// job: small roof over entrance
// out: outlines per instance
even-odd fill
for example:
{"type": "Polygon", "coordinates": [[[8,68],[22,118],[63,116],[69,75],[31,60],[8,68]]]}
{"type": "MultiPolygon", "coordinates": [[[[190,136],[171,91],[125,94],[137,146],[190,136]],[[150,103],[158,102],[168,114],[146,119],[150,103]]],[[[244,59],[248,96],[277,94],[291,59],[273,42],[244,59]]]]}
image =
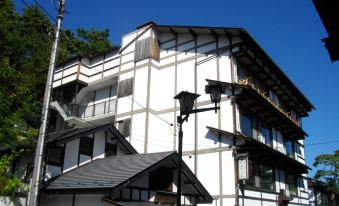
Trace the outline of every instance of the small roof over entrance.
{"type": "MultiPolygon", "coordinates": [[[[127,199],[122,194],[124,190],[129,189],[128,195],[133,190],[140,190],[148,192],[148,197],[151,191],[156,195],[175,198],[176,193],[171,192],[168,188],[167,184],[176,183],[176,179],[178,159],[178,154],[175,152],[161,152],[163,153],[139,154],[118,156],[95,160],[87,164],[65,173],[48,181],[43,189],[44,193],[61,194],[78,193],[86,194],[90,193],[105,194],[111,195],[111,200],[115,202],[136,201],[143,201],[127,195],[127,199]],[[160,183],[168,190],[163,190],[159,184],[163,179],[167,179],[170,175],[170,182],[164,183],[160,183]]],[[[182,194],[194,204],[203,203],[210,203],[214,200],[212,197],[193,173],[186,164],[182,161],[183,166],[182,177],[182,194]]]]}

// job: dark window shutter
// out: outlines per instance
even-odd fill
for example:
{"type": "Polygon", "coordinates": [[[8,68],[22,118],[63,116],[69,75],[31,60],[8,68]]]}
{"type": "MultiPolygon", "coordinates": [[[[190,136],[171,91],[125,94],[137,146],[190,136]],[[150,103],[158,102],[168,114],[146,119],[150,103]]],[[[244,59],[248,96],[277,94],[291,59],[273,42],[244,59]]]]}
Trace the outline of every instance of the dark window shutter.
{"type": "Polygon", "coordinates": [[[57,166],[61,166],[63,164],[64,148],[59,146],[51,146],[53,147],[48,147],[47,152],[47,156],[46,163],[49,164],[57,166]]]}
{"type": "Polygon", "coordinates": [[[130,79],[123,80],[119,82],[118,91],[118,98],[124,97],[127,96],[132,95],[133,91],[133,82],[134,78],[130,78],[130,79]]]}
{"type": "Polygon", "coordinates": [[[126,119],[125,119],[121,121],[119,121],[118,129],[121,134],[125,137],[131,136],[130,135],[130,118],[126,119]]]}
{"type": "Polygon", "coordinates": [[[80,146],[79,153],[83,155],[92,156],[93,150],[93,138],[88,137],[84,137],[80,139],[80,146]]]}
{"type": "Polygon", "coordinates": [[[106,157],[115,156],[116,156],[117,152],[117,144],[107,143],[106,142],[105,155],[106,157]]]}
{"type": "Polygon", "coordinates": [[[148,38],[141,39],[137,41],[136,40],[135,49],[135,57],[134,55],[135,62],[137,62],[148,58],[152,58],[158,61],[160,60],[160,50],[158,42],[156,38],[152,37],[146,37],[148,38]]]}

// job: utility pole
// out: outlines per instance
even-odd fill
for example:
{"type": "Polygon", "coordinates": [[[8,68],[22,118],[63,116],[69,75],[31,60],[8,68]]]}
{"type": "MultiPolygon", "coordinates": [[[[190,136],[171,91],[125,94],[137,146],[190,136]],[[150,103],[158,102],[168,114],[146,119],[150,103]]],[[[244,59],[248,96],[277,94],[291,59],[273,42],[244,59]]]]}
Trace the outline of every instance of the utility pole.
{"type": "Polygon", "coordinates": [[[59,34],[61,28],[61,24],[63,17],[65,2],[65,0],[59,0],[59,6],[57,19],[57,23],[55,33],[55,37],[51,53],[50,61],[47,78],[43,103],[42,114],[42,121],[39,132],[39,136],[36,149],[34,163],[33,177],[31,182],[29,194],[28,199],[28,206],[34,206],[38,205],[39,187],[40,187],[41,173],[42,158],[44,149],[44,143],[46,136],[47,130],[47,126],[49,110],[52,87],[56,55],[58,46],[59,34]]]}

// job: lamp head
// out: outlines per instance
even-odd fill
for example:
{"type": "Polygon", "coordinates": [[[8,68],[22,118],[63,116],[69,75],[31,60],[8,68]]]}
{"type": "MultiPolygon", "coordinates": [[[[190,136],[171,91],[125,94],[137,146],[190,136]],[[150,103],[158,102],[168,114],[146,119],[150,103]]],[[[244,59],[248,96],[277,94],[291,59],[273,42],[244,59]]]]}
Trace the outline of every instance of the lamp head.
{"type": "Polygon", "coordinates": [[[178,99],[180,104],[180,110],[181,114],[189,114],[192,110],[194,105],[194,101],[200,96],[199,94],[191,93],[186,91],[182,91],[174,97],[174,99],[178,99]]]}
{"type": "Polygon", "coordinates": [[[221,94],[224,93],[225,93],[225,87],[226,86],[222,85],[222,82],[210,80],[207,80],[208,84],[205,86],[205,90],[206,94],[210,94],[210,98],[212,103],[216,103],[214,104],[220,103],[221,98],[221,94]]]}

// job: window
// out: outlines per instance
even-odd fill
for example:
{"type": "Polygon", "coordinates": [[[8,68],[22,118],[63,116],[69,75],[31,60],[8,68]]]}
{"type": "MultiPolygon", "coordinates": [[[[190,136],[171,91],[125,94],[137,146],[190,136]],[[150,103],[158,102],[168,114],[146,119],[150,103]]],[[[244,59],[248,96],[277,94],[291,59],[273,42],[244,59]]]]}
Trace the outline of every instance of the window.
{"type": "Polygon", "coordinates": [[[302,148],[300,147],[302,147],[300,143],[297,143],[296,146],[296,153],[302,156],[302,148]]]}
{"type": "Polygon", "coordinates": [[[289,157],[294,158],[294,149],[293,142],[291,141],[285,141],[285,143],[286,153],[289,157]]]}
{"type": "Polygon", "coordinates": [[[273,168],[270,167],[265,165],[259,164],[251,160],[249,162],[249,179],[245,181],[245,185],[254,187],[267,190],[274,190],[274,175],[273,168]]]}
{"type": "Polygon", "coordinates": [[[266,125],[262,123],[261,124],[260,132],[263,138],[263,143],[268,144],[266,145],[271,145],[272,136],[271,129],[266,125]]]}
{"type": "Polygon", "coordinates": [[[61,167],[63,163],[64,151],[64,147],[58,146],[50,146],[52,147],[48,147],[47,150],[46,164],[55,165],[55,166],[59,166],[61,167]]]}
{"type": "Polygon", "coordinates": [[[158,43],[156,38],[152,37],[148,37],[146,38],[141,39],[137,41],[136,42],[135,47],[135,51],[134,55],[135,61],[136,62],[149,58],[152,58],[158,61],[160,60],[160,51],[158,43]]]}
{"type": "Polygon", "coordinates": [[[274,190],[274,184],[273,169],[270,167],[264,165],[260,165],[260,185],[262,189],[273,190],[274,190]]]}
{"type": "Polygon", "coordinates": [[[241,133],[242,133],[247,136],[252,137],[252,126],[251,119],[250,117],[245,115],[241,113],[240,116],[240,123],[241,133]]]}
{"type": "Polygon", "coordinates": [[[80,139],[80,144],[79,153],[83,155],[90,156],[92,156],[93,152],[93,138],[88,137],[84,137],[80,139]]]}
{"type": "Polygon", "coordinates": [[[107,142],[106,144],[105,151],[105,157],[107,157],[116,156],[117,152],[117,145],[118,144],[114,143],[115,144],[107,142]]]}
{"type": "Polygon", "coordinates": [[[118,129],[121,134],[125,137],[131,136],[130,135],[130,118],[129,118],[127,119],[126,119],[118,121],[118,129]]]}
{"type": "Polygon", "coordinates": [[[291,195],[297,195],[297,187],[298,189],[297,177],[293,175],[287,175],[286,178],[286,189],[288,189],[291,195]]]}
{"type": "Polygon", "coordinates": [[[118,91],[118,98],[124,97],[127,96],[132,95],[133,91],[133,82],[134,78],[128,78],[130,79],[123,80],[119,82],[118,91]]]}
{"type": "Polygon", "coordinates": [[[278,105],[280,106],[280,101],[278,97],[273,91],[269,90],[269,95],[270,99],[278,105]]]}

